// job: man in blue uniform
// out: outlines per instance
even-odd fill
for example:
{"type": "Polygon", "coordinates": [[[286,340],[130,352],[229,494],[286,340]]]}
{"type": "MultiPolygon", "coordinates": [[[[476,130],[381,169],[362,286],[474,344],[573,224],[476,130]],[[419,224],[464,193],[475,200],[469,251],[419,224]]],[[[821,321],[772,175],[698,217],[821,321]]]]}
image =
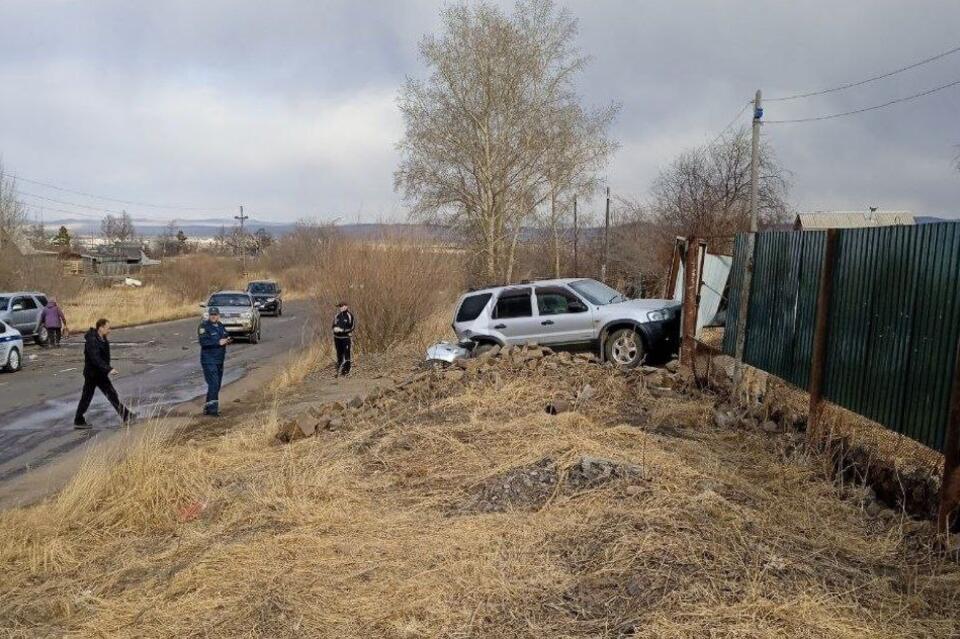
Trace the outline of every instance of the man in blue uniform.
{"type": "Polygon", "coordinates": [[[349,375],[351,368],[352,335],[355,325],[354,317],[345,302],[339,302],[338,307],[338,313],[335,317],[332,325],[337,361],[337,377],[349,375]]]}
{"type": "Polygon", "coordinates": [[[204,415],[219,416],[219,393],[222,381],[226,350],[226,346],[232,341],[225,328],[220,322],[219,309],[211,306],[208,311],[208,320],[203,321],[198,328],[198,340],[201,347],[201,365],[206,383],[208,387],[204,409],[204,415]]]}

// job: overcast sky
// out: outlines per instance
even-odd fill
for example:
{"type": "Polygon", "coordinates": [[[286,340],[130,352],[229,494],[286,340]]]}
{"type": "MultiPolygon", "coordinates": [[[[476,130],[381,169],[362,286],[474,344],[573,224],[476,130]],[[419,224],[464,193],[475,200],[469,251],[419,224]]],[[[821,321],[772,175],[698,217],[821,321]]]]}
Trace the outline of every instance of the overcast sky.
{"type": "MultiPolygon", "coordinates": [[[[425,0],[280,1],[198,0],[171,2],[3,0],[0,4],[0,156],[7,172],[71,189],[140,202],[214,208],[213,213],[126,206],[135,216],[183,219],[228,214],[240,203],[256,218],[280,221],[308,217],[349,221],[403,220],[406,212],[391,183],[402,126],[394,100],[405,75],[426,75],[416,51],[420,36],[439,27],[439,1],[425,0]]],[[[613,192],[642,200],[659,169],[685,148],[710,141],[759,87],[770,97],[838,85],[894,69],[960,45],[960,1],[817,0],[804,2],[569,0],[564,3],[580,21],[579,46],[593,58],[579,85],[588,104],[620,103],[622,108],[614,133],[623,145],[608,171],[613,192]]],[[[917,101],[850,118],[808,124],[766,125],[763,134],[793,175],[792,201],[799,210],[887,208],[912,210],[920,214],[960,217],[960,175],[951,164],[960,149],[960,89],[960,85],[917,101]]],[[[960,53],[884,81],[823,97],[767,105],[765,118],[776,119],[835,113],[883,102],[960,79],[960,53]]],[[[21,191],[64,201],[122,208],[22,181],[21,191]]],[[[46,202],[48,218],[64,216],[50,207],[97,215],[95,211],[46,202]]]]}

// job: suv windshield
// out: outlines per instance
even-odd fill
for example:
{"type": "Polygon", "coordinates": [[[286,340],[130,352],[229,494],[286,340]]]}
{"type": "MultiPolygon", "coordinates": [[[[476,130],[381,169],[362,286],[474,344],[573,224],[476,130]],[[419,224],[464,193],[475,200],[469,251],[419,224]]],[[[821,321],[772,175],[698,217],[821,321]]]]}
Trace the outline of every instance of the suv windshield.
{"type": "Polygon", "coordinates": [[[250,298],[246,295],[238,294],[215,294],[209,299],[208,306],[221,307],[251,306],[250,298]]]}
{"type": "Polygon", "coordinates": [[[277,284],[270,282],[258,282],[256,283],[251,283],[248,288],[249,292],[253,294],[275,294],[277,291],[277,284]]]}
{"type": "Polygon", "coordinates": [[[594,304],[600,305],[604,305],[628,300],[622,293],[598,281],[591,279],[585,279],[573,282],[569,284],[571,288],[594,304]]]}

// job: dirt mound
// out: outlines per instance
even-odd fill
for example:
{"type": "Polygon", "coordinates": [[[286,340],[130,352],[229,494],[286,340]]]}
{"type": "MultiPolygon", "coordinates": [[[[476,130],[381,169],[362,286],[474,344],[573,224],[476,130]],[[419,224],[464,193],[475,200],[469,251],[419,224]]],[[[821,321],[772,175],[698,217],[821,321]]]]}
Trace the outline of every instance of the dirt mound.
{"type": "Polygon", "coordinates": [[[624,480],[639,477],[641,473],[638,467],[609,460],[585,456],[568,468],[560,468],[553,459],[545,458],[534,463],[512,468],[487,479],[474,489],[466,504],[458,509],[458,513],[480,513],[503,512],[514,510],[537,510],[547,504],[552,497],[560,493],[595,488],[616,480],[624,480]]]}

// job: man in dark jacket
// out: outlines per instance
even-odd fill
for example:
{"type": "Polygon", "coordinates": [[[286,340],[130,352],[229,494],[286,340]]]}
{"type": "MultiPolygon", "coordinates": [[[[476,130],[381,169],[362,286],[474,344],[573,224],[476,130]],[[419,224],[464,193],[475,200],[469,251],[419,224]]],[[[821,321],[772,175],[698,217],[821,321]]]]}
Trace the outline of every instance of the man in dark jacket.
{"type": "Polygon", "coordinates": [[[117,393],[110,379],[110,375],[116,375],[117,371],[111,365],[110,345],[108,338],[110,327],[108,320],[102,318],[97,320],[95,327],[88,330],[85,335],[84,359],[84,385],[75,416],[74,425],[76,429],[89,429],[90,427],[85,420],[84,416],[91,402],[95,390],[99,388],[120,416],[124,424],[136,418],[120,401],[117,393]]]}
{"type": "Polygon", "coordinates": [[[208,387],[204,409],[204,415],[219,417],[219,393],[222,382],[226,350],[226,346],[232,341],[223,325],[219,321],[219,308],[211,307],[208,311],[208,319],[202,322],[198,328],[198,341],[201,347],[201,365],[206,383],[208,387]]]}
{"type": "Polygon", "coordinates": [[[351,368],[352,334],[355,326],[355,319],[345,302],[339,302],[338,307],[338,312],[333,321],[334,340],[337,360],[337,377],[349,375],[351,368]]]}

